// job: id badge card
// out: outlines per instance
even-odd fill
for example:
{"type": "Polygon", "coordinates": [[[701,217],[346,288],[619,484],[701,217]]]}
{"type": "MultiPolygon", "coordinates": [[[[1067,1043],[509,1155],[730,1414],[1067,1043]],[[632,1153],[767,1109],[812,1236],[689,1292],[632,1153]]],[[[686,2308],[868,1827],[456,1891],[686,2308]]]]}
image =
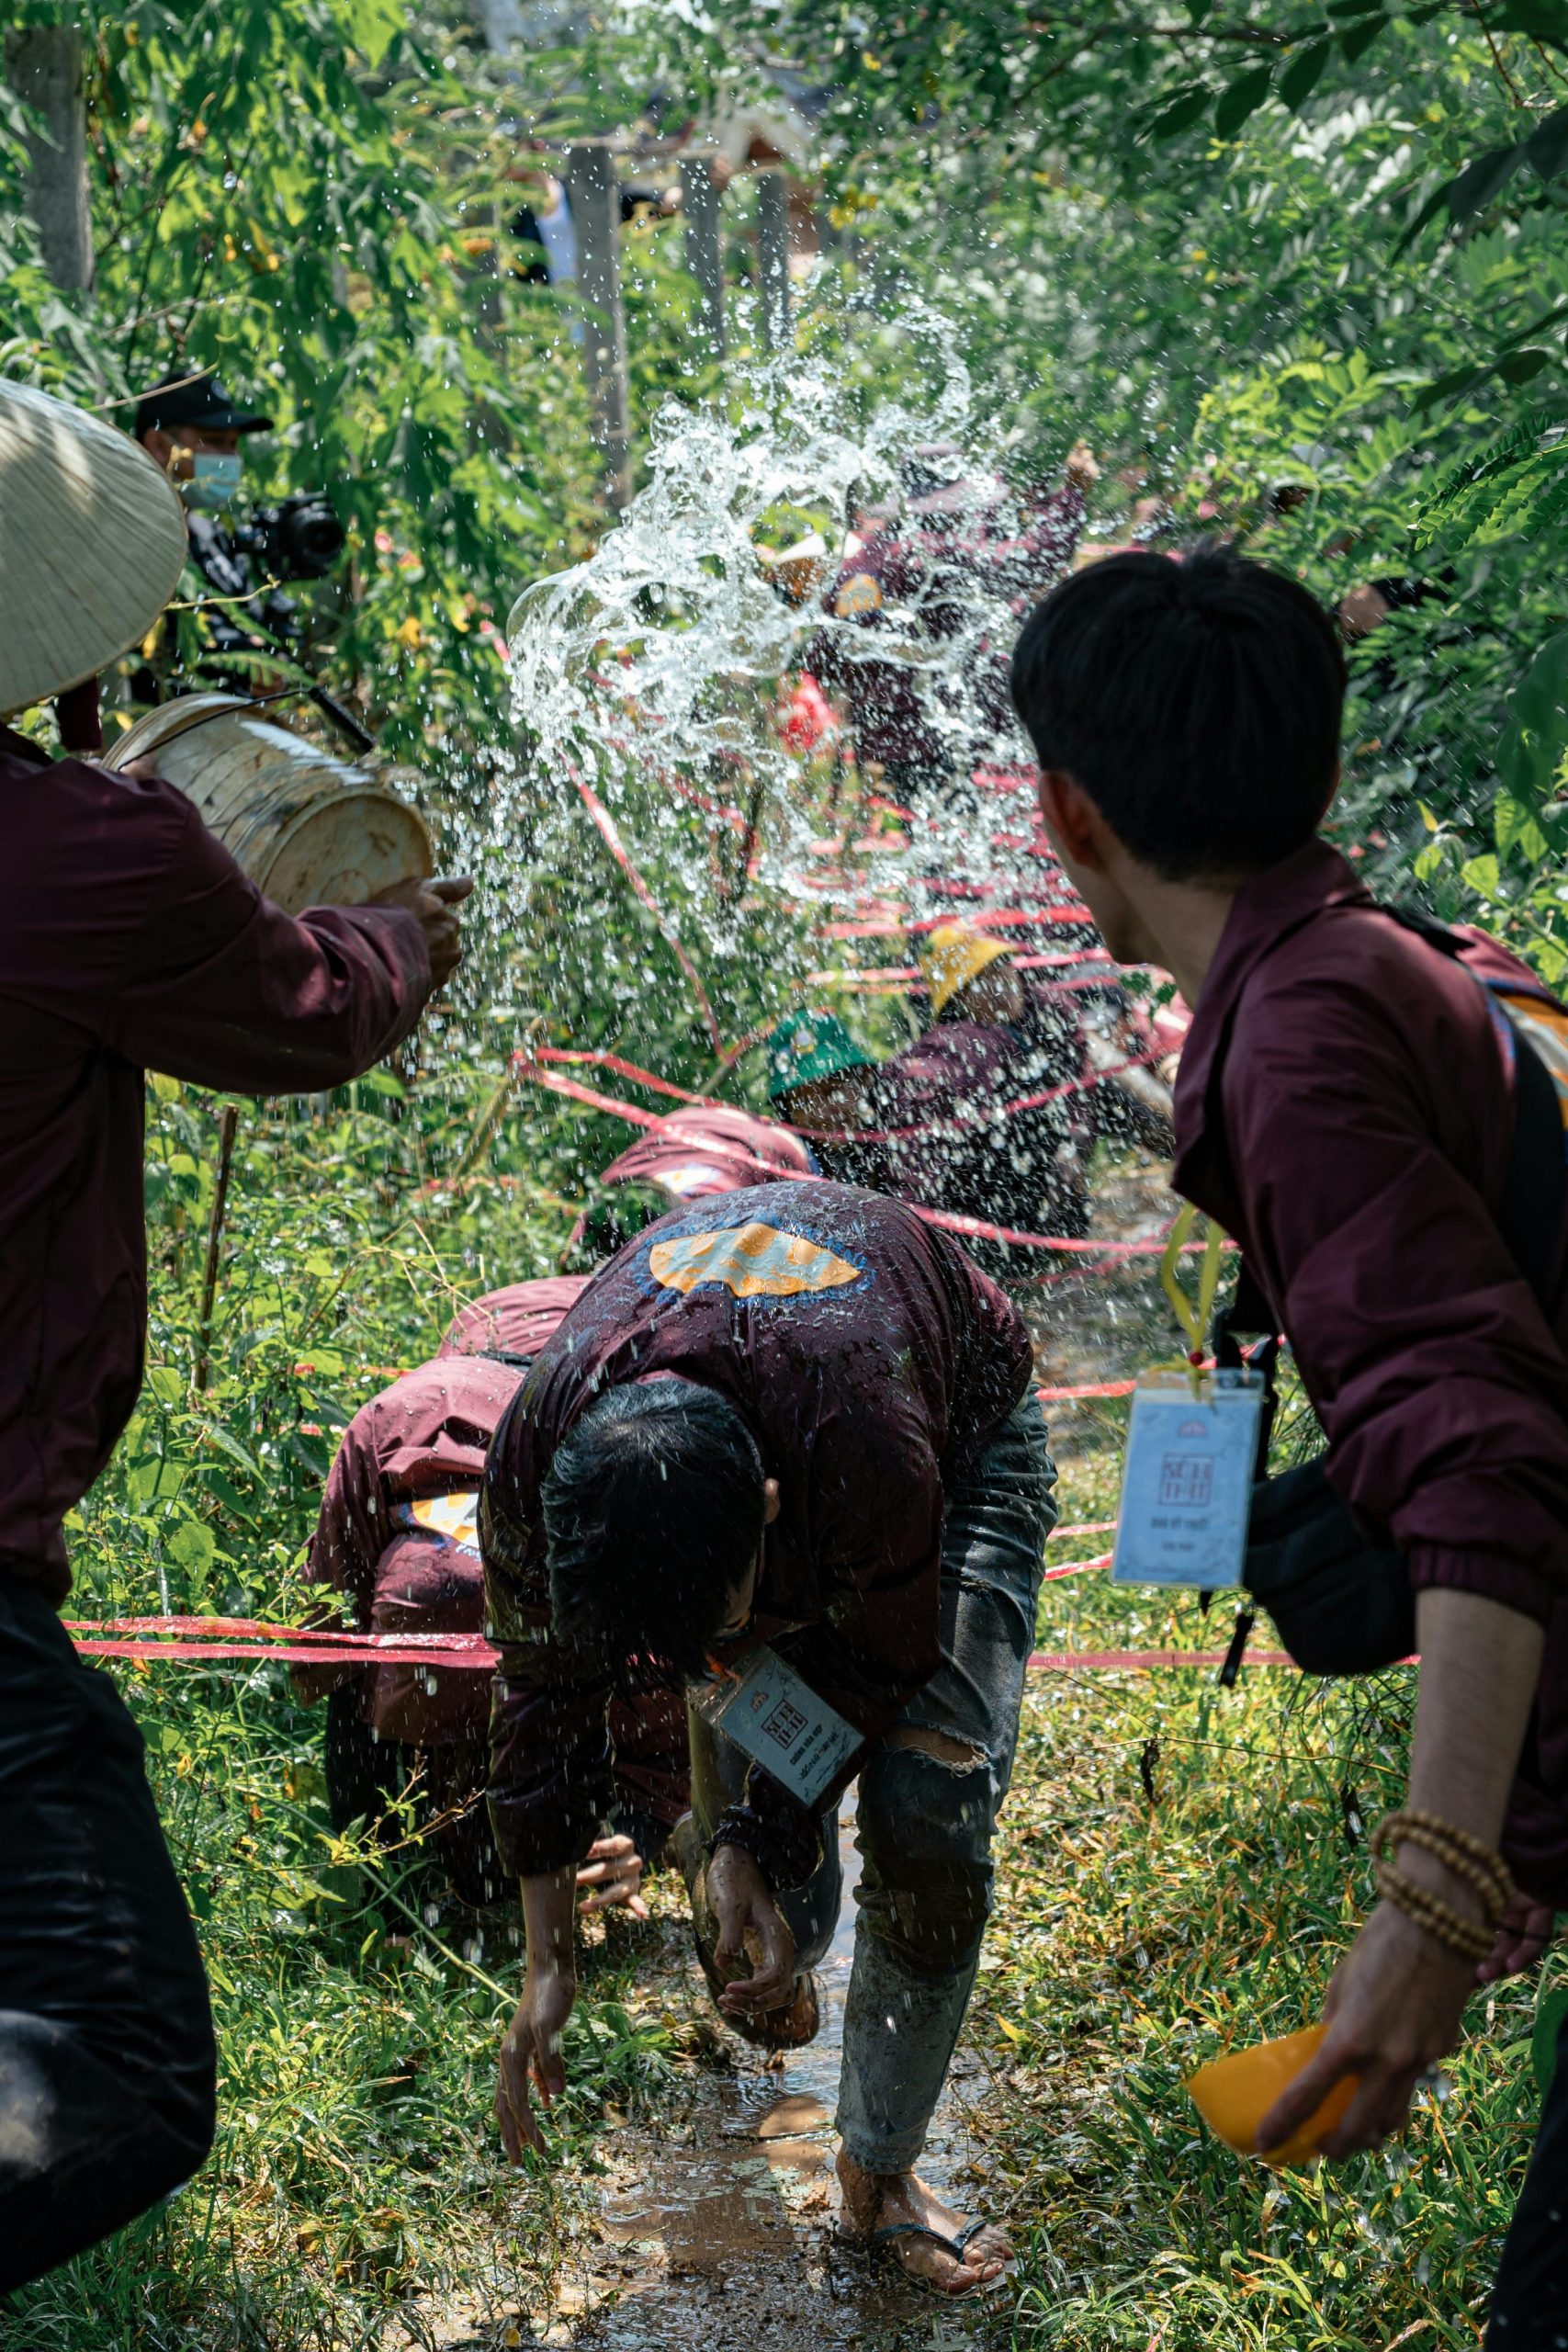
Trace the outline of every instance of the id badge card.
{"type": "Polygon", "coordinates": [[[708,1724],[729,1738],[803,1804],[815,1809],[842,1766],[863,1742],[864,1735],[824,1702],[779,1655],[764,1643],[750,1653],[736,1674],[701,1683],[691,1693],[694,1703],[708,1724]]]}
{"type": "Polygon", "coordinates": [[[1258,1372],[1227,1369],[1204,1374],[1195,1396],[1191,1378],[1183,1371],[1143,1374],[1134,1391],[1111,1578],[1117,1584],[1219,1589],[1237,1587],[1242,1578],[1265,1387],[1258,1372]]]}

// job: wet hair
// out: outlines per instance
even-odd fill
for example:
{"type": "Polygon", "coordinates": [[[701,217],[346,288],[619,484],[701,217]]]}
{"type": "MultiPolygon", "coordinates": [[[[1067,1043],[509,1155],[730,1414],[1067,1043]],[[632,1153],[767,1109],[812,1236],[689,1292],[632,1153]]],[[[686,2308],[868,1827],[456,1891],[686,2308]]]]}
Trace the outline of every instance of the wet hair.
{"type": "Polygon", "coordinates": [[[636,1656],[659,1660],[680,1675],[700,1675],[738,1588],[757,1555],[763,1532],[764,1470],[757,1444],[740,1414],[719,1394],[682,1378],[612,1387],[583,1412],[556,1452],[541,1494],[554,1631],[558,1638],[617,1663],[636,1656]]]}
{"type": "Polygon", "coordinates": [[[1072,775],[1133,855],[1169,880],[1225,879],[1258,871],[1285,858],[1312,837],[1329,802],[1337,763],[1347,669],[1332,618],[1296,580],[1213,542],[1176,560],[1150,552],[1119,553],[1066,579],[1034,609],[1022,632],[1011,664],[1012,698],[1043,766],[1072,775]]]}

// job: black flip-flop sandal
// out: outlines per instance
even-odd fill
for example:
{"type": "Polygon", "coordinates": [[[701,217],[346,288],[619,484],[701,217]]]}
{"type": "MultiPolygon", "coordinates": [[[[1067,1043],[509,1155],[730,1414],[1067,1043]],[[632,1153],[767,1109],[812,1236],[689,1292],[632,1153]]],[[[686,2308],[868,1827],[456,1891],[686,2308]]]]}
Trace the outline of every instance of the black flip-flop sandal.
{"type": "Polygon", "coordinates": [[[966,2222],[960,2231],[951,2235],[923,2224],[906,2222],[885,2225],[861,2239],[840,2231],[837,2242],[846,2250],[865,2255],[874,2265],[895,2267],[906,2282],[948,2301],[961,2301],[993,2290],[1004,2283],[1015,2265],[1007,2261],[995,2278],[955,2290],[927,2277],[909,2270],[899,2259],[895,2248],[897,2240],[911,2238],[928,2239],[960,2263],[969,2244],[989,2224],[983,2216],[966,2222]]]}

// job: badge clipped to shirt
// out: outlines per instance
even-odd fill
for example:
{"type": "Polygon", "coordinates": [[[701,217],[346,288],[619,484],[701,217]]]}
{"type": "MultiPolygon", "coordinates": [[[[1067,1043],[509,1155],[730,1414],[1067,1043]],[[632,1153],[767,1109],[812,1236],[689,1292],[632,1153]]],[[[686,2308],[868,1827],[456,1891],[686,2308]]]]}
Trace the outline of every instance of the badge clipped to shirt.
{"type": "Polygon", "coordinates": [[[692,1692],[693,1702],[710,1726],[722,1732],[804,1805],[817,1807],[840,1770],[863,1743],[864,1736],[818,1695],[774,1650],[765,1644],[748,1653],[739,1670],[700,1684],[692,1692]]]}
{"type": "Polygon", "coordinates": [[[1193,1224],[1194,1212],[1188,1207],[1176,1221],[1161,1268],[1162,1283],[1191,1346],[1188,1368],[1161,1368],[1141,1375],[1134,1391],[1111,1574],[1112,1583],[1218,1590],[1237,1587],[1242,1579],[1266,1388],[1261,1375],[1253,1370],[1203,1368],[1203,1340],[1217,1288],[1224,1236],[1211,1225],[1205,1245],[1196,1305],[1181,1290],[1175,1269],[1193,1224]]]}

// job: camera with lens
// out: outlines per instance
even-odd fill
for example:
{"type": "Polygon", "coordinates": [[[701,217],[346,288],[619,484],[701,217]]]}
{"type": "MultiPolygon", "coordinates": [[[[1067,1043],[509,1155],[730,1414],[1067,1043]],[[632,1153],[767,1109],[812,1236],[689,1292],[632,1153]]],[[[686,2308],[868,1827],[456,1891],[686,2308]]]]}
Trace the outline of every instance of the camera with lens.
{"type": "Polygon", "coordinates": [[[329,503],[318,494],[303,492],[291,495],[273,506],[254,509],[249,518],[231,526],[230,535],[235,548],[257,560],[274,578],[297,581],[325,577],[346,547],[346,534],[329,503]]]}

